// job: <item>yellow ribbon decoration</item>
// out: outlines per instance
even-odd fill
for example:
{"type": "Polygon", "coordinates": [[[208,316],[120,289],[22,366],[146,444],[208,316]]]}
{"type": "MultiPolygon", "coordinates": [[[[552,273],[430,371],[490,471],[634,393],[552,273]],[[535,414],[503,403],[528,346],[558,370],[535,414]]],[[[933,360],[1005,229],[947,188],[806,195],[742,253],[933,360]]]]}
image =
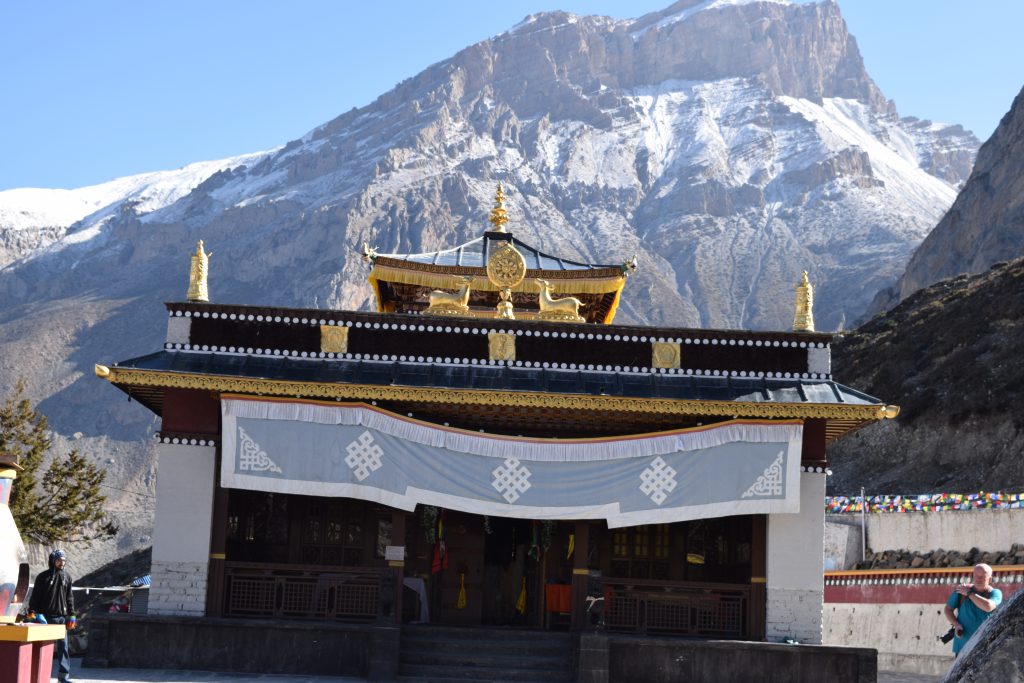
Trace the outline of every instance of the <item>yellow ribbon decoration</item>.
{"type": "Polygon", "coordinates": [[[522,585],[520,593],[516,603],[515,609],[521,614],[525,614],[527,597],[526,590],[526,580],[524,576],[522,580],[522,585]]]}
{"type": "Polygon", "coordinates": [[[460,588],[457,600],[456,607],[458,609],[464,609],[467,604],[467,599],[464,580],[465,578],[465,574],[461,572],[460,577],[460,588]]]}

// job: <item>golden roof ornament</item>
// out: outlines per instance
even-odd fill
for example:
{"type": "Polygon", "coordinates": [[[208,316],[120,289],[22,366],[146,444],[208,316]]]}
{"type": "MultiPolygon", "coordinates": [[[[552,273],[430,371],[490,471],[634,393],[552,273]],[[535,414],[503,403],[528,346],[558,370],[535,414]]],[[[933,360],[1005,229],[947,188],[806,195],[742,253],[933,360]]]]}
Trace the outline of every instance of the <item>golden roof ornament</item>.
{"type": "Polygon", "coordinates": [[[470,310],[468,305],[473,279],[472,275],[460,278],[460,287],[454,292],[448,292],[441,290],[435,290],[429,293],[429,306],[423,313],[430,315],[470,315],[470,310]]]}
{"type": "Polygon", "coordinates": [[[207,275],[208,277],[208,261],[213,252],[206,253],[204,250],[203,241],[199,239],[196,249],[195,254],[191,256],[191,264],[187,297],[188,302],[209,302],[207,275]]]}
{"type": "Polygon", "coordinates": [[[369,246],[367,242],[364,241],[363,244],[362,256],[363,260],[367,262],[372,264],[378,255],[377,251],[372,247],[369,246]]]}
{"type": "Polygon", "coordinates": [[[811,332],[815,331],[813,316],[813,287],[810,283],[806,269],[802,274],[801,282],[796,287],[795,312],[793,327],[793,331],[811,332]]]}
{"type": "Polygon", "coordinates": [[[540,288],[538,300],[539,318],[546,320],[551,320],[571,322],[585,322],[584,318],[579,315],[579,308],[586,306],[582,301],[574,297],[569,296],[556,299],[551,296],[552,287],[549,281],[537,277],[536,281],[540,288]]]}
{"type": "Polygon", "coordinates": [[[486,268],[487,275],[490,282],[499,289],[499,301],[496,307],[495,317],[501,319],[515,319],[511,297],[511,289],[519,285],[525,277],[527,269],[524,259],[511,243],[504,242],[501,247],[494,252],[488,261],[486,268]]]}
{"type": "Polygon", "coordinates": [[[502,233],[507,232],[504,226],[508,221],[507,211],[503,208],[504,197],[503,188],[499,181],[497,188],[495,199],[496,205],[491,211],[489,220],[494,226],[493,231],[502,233]]]}

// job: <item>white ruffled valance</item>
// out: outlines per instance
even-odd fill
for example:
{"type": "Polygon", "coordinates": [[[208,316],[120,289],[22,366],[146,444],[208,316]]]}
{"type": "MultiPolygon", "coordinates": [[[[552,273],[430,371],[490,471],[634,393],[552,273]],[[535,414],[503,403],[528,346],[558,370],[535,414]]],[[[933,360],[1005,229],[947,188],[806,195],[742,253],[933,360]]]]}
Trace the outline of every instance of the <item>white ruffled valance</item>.
{"type": "Polygon", "coordinates": [[[484,434],[426,423],[362,404],[330,404],[317,402],[222,398],[221,486],[298,495],[359,498],[410,511],[422,503],[478,514],[531,519],[604,519],[613,527],[742,514],[767,514],[799,511],[799,469],[803,426],[798,422],[734,421],[702,428],[596,439],[537,439],[484,434]]]}
{"type": "Polygon", "coordinates": [[[593,461],[644,457],[709,448],[732,442],[762,442],[767,440],[800,438],[803,426],[798,422],[778,422],[734,421],[705,427],[618,437],[582,439],[542,439],[483,434],[433,424],[405,417],[363,404],[332,405],[321,403],[223,399],[223,415],[266,420],[281,420],[328,425],[361,426],[411,442],[461,453],[498,458],[513,456],[521,460],[554,462],[593,461]]]}

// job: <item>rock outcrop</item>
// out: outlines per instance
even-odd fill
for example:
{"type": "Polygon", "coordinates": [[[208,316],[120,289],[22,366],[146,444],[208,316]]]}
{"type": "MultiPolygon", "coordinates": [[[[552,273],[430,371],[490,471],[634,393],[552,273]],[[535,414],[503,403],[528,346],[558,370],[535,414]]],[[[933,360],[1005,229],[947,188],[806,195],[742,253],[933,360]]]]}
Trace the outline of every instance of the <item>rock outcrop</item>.
{"type": "Polygon", "coordinates": [[[863,570],[969,567],[979,563],[985,563],[991,566],[1024,565],[1024,545],[1015,543],[1007,550],[998,550],[982,551],[975,547],[965,552],[953,550],[938,549],[927,552],[912,552],[904,550],[895,550],[875,551],[867,549],[864,560],[855,564],[854,569],[863,570]]]}
{"type": "Polygon", "coordinates": [[[1019,591],[1002,604],[967,643],[944,678],[942,683],[987,683],[997,681],[1001,683],[1024,683],[1024,591],[1019,591]]]}
{"type": "Polygon", "coordinates": [[[898,306],[842,337],[833,347],[833,372],[844,382],[903,408],[897,419],[863,428],[829,448],[834,474],[829,486],[836,492],[850,492],[864,486],[874,493],[949,492],[1024,490],[1024,419],[1019,408],[1024,377],[1024,356],[1020,352],[1020,339],[1024,338],[1024,257],[1011,262],[996,264],[985,274],[947,279],[915,293],[898,306]]]}
{"type": "Polygon", "coordinates": [[[893,290],[883,293],[876,307],[881,308],[897,303],[921,288],[941,280],[961,274],[975,274],[985,271],[995,262],[1024,256],[1024,88],[994,132],[978,152],[973,171],[951,208],[913,254],[898,284],[893,290]]]}

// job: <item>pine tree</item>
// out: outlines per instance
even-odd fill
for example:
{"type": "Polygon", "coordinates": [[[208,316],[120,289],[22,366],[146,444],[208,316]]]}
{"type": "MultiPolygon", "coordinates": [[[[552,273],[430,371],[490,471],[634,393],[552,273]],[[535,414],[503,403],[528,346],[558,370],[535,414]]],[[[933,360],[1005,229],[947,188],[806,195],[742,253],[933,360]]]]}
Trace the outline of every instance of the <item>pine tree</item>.
{"type": "Polygon", "coordinates": [[[38,412],[24,394],[26,384],[20,379],[11,394],[0,407],[0,452],[17,455],[21,468],[11,494],[10,509],[22,536],[28,540],[47,545],[65,542],[87,542],[116,535],[117,527],[109,518],[104,509],[105,497],[99,492],[106,474],[74,449],[63,458],[57,458],[39,475],[52,444],[45,416],[38,412]]]}

